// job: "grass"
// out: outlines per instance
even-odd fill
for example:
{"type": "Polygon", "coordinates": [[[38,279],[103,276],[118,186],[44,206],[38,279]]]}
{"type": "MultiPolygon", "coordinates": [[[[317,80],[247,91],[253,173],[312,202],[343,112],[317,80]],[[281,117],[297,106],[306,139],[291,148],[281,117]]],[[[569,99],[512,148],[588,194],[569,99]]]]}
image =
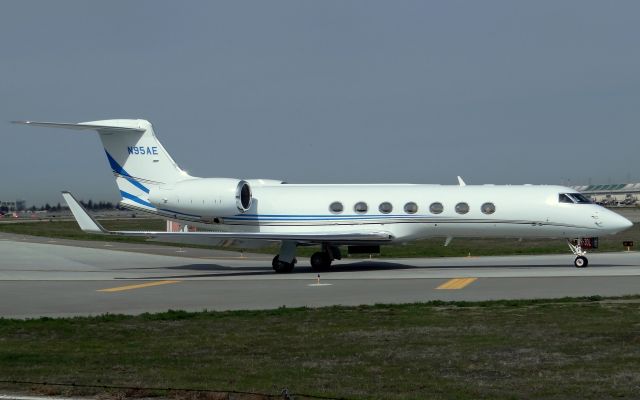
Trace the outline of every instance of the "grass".
{"type": "MultiPolygon", "coordinates": [[[[107,315],[89,318],[16,320],[0,319],[0,389],[56,395],[96,395],[107,397],[167,396],[183,399],[216,399],[228,396],[147,389],[129,389],[8,383],[14,381],[73,383],[78,385],[229,390],[277,395],[285,386],[295,393],[358,399],[447,399],[582,398],[587,399],[636,398],[640,388],[640,297],[607,299],[597,297],[573,299],[409,304],[309,309],[304,308],[251,311],[188,313],[181,311],[135,316],[107,315]]],[[[441,240],[432,239],[407,245],[383,247],[382,256],[393,257],[555,253],[567,251],[562,241],[534,240],[460,239],[444,249],[441,240]]],[[[0,231],[70,239],[142,241],[137,239],[82,234],[75,222],[58,221],[0,225],[0,231]]],[[[163,220],[130,219],[102,221],[108,229],[137,230],[163,230],[163,220]]],[[[640,241],[640,229],[637,224],[625,233],[600,240],[601,251],[620,250],[622,240],[640,241]]],[[[256,399],[261,397],[237,395],[231,398],[256,399]]]]}
{"type": "MultiPolygon", "coordinates": [[[[11,223],[0,223],[0,232],[57,238],[80,240],[110,241],[131,242],[147,242],[142,238],[138,238],[114,236],[107,236],[84,233],[75,221],[58,221],[54,220],[33,222],[31,221],[11,223]]],[[[126,218],[128,219],[115,219],[101,220],[99,221],[107,230],[147,230],[164,231],[166,228],[165,220],[160,219],[126,218]]]]}
{"type": "MultiPolygon", "coordinates": [[[[386,258],[427,257],[482,256],[498,255],[565,254],[569,252],[568,247],[563,239],[527,239],[520,241],[513,239],[456,239],[447,247],[443,246],[444,238],[435,238],[408,243],[404,245],[392,245],[382,246],[380,256],[386,258]]],[[[39,222],[0,224],[0,231],[4,232],[31,235],[82,240],[102,240],[143,243],[145,239],[84,234],[80,229],[75,221],[43,221],[39,222]]],[[[112,230],[165,230],[165,224],[163,219],[120,219],[100,221],[106,228],[112,230]]],[[[600,238],[599,249],[593,251],[621,251],[626,249],[621,245],[624,240],[632,240],[640,244],[640,224],[636,224],[628,230],[613,236],[600,238]]],[[[313,252],[317,251],[317,247],[299,247],[298,256],[310,256],[313,252]]],[[[254,251],[272,254],[277,254],[278,250],[277,246],[270,246],[254,251]]],[[[193,244],[191,247],[207,247],[193,244]]],[[[181,247],[190,247],[182,243],[181,247]]],[[[224,248],[228,250],[234,250],[234,248],[224,248]]],[[[342,253],[347,253],[345,248],[342,253]]]]}
{"type": "MultiPolygon", "coordinates": [[[[267,311],[206,312],[192,313],[177,311],[136,316],[108,315],[90,318],[19,320],[0,320],[0,375],[3,379],[84,384],[229,390],[276,394],[284,387],[295,393],[359,399],[446,399],[581,398],[585,399],[636,398],[640,384],[640,297],[618,300],[596,298],[578,299],[410,304],[345,307],[279,309],[267,311]]],[[[23,391],[31,389],[49,394],[109,394],[114,397],[168,395],[162,391],[144,390],[130,391],[72,387],[64,388],[0,383],[0,388],[23,391]]],[[[190,397],[174,392],[171,397],[190,397]]]]}

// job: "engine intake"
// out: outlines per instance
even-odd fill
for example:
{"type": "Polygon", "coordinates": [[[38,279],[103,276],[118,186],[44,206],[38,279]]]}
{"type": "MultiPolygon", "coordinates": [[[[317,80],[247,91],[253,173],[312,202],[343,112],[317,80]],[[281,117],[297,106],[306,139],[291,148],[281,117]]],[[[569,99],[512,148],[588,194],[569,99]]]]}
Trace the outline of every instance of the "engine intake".
{"type": "Polygon", "coordinates": [[[252,202],[252,195],[251,190],[249,185],[246,181],[242,180],[238,182],[236,193],[236,199],[237,207],[239,211],[244,212],[248,210],[251,206],[252,202]]]}

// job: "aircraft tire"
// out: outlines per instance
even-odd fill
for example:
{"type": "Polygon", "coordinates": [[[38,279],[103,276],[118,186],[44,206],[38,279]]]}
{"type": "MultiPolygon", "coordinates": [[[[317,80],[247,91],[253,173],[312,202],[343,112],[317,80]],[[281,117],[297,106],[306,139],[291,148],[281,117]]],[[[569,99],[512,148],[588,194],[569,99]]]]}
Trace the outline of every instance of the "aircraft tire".
{"type": "Polygon", "coordinates": [[[296,259],[294,259],[292,263],[288,263],[280,261],[279,262],[279,257],[277,254],[273,259],[272,263],[272,267],[276,273],[291,273],[295,267],[296,259]]]}
{"type": "Polygon", "coordinates": [[[588,265],[588,260],[586,257],[582,256],[578,256],[574,261],[574,263],[575,267],[580,268],[586,268],[588,265]]]}
{"type": "Polygon", "coordinates": [[[326,252],[317,252],[312,255],[310,260],[311,268],[315,271],[323,271],[329,269],[331,265],[331,259],[330,255],[326,252]]]}

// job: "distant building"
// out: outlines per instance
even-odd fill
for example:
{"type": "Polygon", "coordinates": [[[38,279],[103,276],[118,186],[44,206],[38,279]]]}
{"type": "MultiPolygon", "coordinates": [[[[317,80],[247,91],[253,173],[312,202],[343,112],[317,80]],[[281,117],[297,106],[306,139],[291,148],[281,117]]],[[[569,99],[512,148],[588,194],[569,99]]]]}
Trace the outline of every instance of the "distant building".
{"type": "Polygon", "coordinates": [[[177,222],[169,220],[167,220],[166,223],[166,231],[169,232],[195,232],[197,231],[196,227],[181,224],[177,222]]]}
{"type": "Polygon", "coordinates": [[[22,211],[26,209],[26,204],[25,200],[16,200],[14,201],[0,201],[0,208],[4,210],[11,211],[22,211]]]}
{"type": "Polygon", "coordinates": [[[638,198],[640,195],[640,183],[622,183],[620,184],[607,184],[593,185],[571,186],[575,189],[588,196],[597,203],[607,206],[634,206],[638,204],[638,198]]]}

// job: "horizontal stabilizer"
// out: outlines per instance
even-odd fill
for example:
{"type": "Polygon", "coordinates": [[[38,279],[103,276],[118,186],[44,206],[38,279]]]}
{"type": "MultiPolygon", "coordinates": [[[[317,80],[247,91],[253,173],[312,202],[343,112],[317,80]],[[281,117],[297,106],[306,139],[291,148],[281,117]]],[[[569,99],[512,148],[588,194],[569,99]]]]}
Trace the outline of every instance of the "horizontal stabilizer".
{"type": "Polygon", "coordinates": [[[88,233],[137,237],[144,237],[150,239],[161,239],[166,241],[174,238],[183,241],[188,237],[198,238],[201,242],[202,238],[277,241],[287,240],[311,243],[333,242],[346,243],[381,243],[390,242],[394,237],[388,232],[351,232],[295,233],[260,232],[211,232],[207,231],[191,232],[138,231],[109,231],[105,229],[95,220],[87,212],[71,193],[64,191],[62,194],[76,220],[82,230],[88,233]]]}
{"type": "Polygon", "coordinates": [[[95,124],[91,122],[77,123],[61,123],[47,122],[25,121],[12,121],[12,123],[43,127],[60,128],[79,130],[93,130],[100,131],[123,132],[143,132],[146,130],[133,126],[129,127],[121,126],[115,126],[107,124],[95,124]]]}

